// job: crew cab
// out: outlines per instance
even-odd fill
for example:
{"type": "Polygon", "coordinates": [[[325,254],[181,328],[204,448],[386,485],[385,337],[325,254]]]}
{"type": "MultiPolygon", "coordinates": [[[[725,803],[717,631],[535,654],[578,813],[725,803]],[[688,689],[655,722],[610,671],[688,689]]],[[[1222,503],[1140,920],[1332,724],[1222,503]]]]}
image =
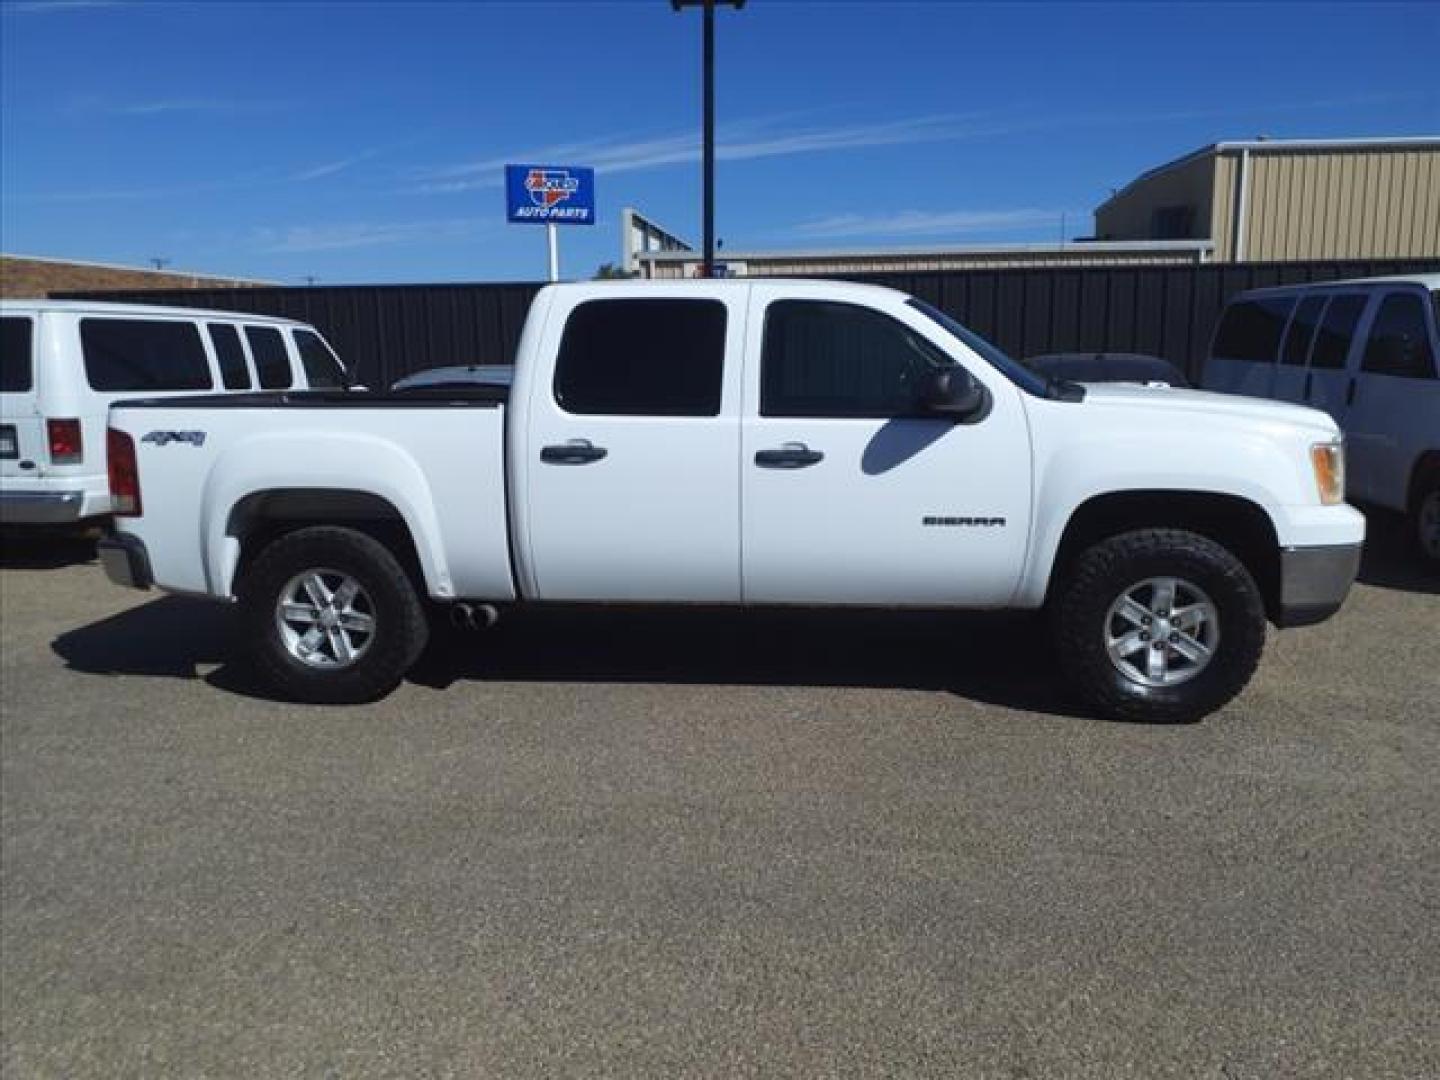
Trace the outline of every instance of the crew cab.
{"type": "Polygon", "coordinates": [[[1339,609],[1357,570],[1364,519],[1343,502],[1343,450],[1334,420],[1299,406],[1159,387],[1074,385],[1038,376],[934,307],[892,289],[830,282],[743,280],[561,284],[539,292],[522,331],[511,382],[358,393],[309,392],[121,402],[111,410],[109,439],[118,531],[102,544],[102,561],[114,581],[237,602],[255,668],[281,695],[314,702],[368,701],[392,690],[423,650],[436,608],[494,614],[522,603],[874,606],[1046,610],[1060,667],[1078,696],[1103,715],[1156,720],[1194,720],[1241,691],[1260,659],[1268,620],[1284,627],[1320,621],[1339,609]]]}

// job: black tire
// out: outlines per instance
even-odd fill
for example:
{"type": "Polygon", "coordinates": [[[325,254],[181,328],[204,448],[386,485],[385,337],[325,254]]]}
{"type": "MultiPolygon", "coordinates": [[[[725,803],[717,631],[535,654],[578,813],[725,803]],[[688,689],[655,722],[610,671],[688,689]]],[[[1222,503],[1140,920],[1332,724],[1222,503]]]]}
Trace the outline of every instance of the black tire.
{"type": "Polygon", "coordinates": [[[344,527],[314,526],[287,533],[265,547],[246,571],[238,591],[243,631],[254,669],[268,688],[289,699],[311,703],[344,704],[374,701],[393,690],[419,657],[428,639],[429,627],[421,600],[409,575],[386,546],[365,533],[344,527]],[[365,590],[373,616],[373,634],[363,652],[350,666],[329,670],[309,665],[290,653],[275,615],[282,591],[298,574],[323,567],[352,577],[365,590]]]}
{"type": "Polygon", "coordinates": [[[1262,595],[1245,566],[1221,544],[1189,531],[1156,528],[1120,534],[1093,545],[1067,566],[1057,585],[1050,610],[1061,671],[1075,694],[1104,717],[1129,721],[1175,723],[1196,721],[1227,704],[1246,686],[1258,665],[1266,637],[1266,617],[1262,595]],[[1147,685],[1125,674],[1107,651],[1106,636],[1111,605],[1138,582],[1167,575],[1200,587],[1215,607],[1219,635],[1208,663],[1187,681],[1165,686],[1147,685]]]}
{"type": "Polygon", "coordinates": [[[1408,530],[1413,547],[1418,554],[1431,568],[1440,569],[1440,541],[1434,531],[1434,515],[1440,505],[1440,474],[1433,474],[1425,477],[1417,484],[1408,520],[1408,530]]]}

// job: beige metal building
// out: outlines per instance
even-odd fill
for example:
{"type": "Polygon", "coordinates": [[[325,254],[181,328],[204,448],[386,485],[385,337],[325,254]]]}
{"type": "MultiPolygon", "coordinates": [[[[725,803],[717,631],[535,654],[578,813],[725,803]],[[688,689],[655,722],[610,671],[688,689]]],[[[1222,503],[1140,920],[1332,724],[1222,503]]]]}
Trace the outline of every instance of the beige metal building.
{"type": "Polygon", "coordinates": [[[1096,238],[1101,241],[1203,239],[1213,242],[1216,262],[1428,257],[1440,257],[1440,137],[1238,141],[1213,144],[1142,174],[1096,209],[1096,238]]]}

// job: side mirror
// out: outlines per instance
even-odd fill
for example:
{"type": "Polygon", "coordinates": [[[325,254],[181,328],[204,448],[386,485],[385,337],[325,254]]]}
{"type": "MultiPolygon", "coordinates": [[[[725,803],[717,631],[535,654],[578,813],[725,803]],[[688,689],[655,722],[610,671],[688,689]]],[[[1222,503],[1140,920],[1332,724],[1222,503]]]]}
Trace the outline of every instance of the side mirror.
{"type": "Polygon", "coordinates": [[[982,418],[989,409],[989,396],[985,388],[965,370],[957,365],[929,370],[920,385],[919,403],[923,413],[947,417],[959,423],[972,422],[982,418]]]}

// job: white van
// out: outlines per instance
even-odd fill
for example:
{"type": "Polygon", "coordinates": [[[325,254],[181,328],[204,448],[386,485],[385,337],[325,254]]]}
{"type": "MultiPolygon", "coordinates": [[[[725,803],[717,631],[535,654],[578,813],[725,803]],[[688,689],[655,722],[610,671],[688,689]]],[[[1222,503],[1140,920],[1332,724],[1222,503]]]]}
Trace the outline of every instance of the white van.
{"type": "Polygon", "coordinates": [[[350,380],[332,349],[312,326],[291,320],[207,310],[77,301],[16,300],[0,302],[0,523],[64,524],[104,515],[111,511],[107,474],[106,435],[108,407],[115,400],[200,393],[346,387],[350,380]]]}
{"type": "Polygon", "coordinates": [[[1203,383],[1207,388],[1310,405],[1328,412],[1346,433],[1348,489],[1356,500],[1408,513],[1420,551],[1440,562],[1440,341],[1440,273],[1258,289],[1236,295],[1221,314],[1204,370],[1203,383]]]}

